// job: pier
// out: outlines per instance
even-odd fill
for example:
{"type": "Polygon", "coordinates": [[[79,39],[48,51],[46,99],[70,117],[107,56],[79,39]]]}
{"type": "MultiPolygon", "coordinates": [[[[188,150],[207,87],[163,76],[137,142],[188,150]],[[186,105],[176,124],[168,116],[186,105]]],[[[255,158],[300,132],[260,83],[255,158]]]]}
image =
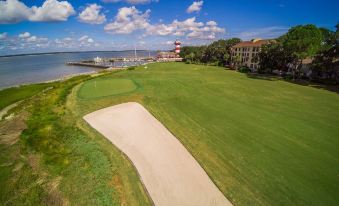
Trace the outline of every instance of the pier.
{"type": "Polygon", "coordinates": [[[111,67],[107,65],[95,64],[93,61],[93,63],[77,62],[66,62],[66,65],[73,66],[81,66],[92,67],[104,69],[110,68],[111,67]]]}

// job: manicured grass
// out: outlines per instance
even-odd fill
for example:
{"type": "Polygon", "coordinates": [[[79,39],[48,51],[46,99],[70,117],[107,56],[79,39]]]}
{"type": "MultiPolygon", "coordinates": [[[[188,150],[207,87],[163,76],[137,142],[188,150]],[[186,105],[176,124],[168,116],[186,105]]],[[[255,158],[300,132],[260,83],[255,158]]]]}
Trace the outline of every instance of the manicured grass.
{"type": "Polygon", "coordinates": [[[84,101],[79,101],[71,108],[80,118],[85,114],[101,108],[129,101],[136,101],[141,103],[175,135],[196,158],[223,193],[236,205],[338,205],[339,198],[339,95],[328,91],[294,84],[278,80],[268,80],[249,78],[243,74],[221,68],[198,65],[188,65],[180,63],[164,63],[162,64],[149,64],[148,69],[138,68],[132,71],[124,71],[110,75],[114,82],[117,78],[134,80],[141,88],[132,93],[112,96],[84,101]]]}
{"type": "Polygon", "coordinates": [[[328,91],[272,79],[268,80],[251,78],[243,74],[216,67],[178,63],[149,64],[147,69],[140,67],[134,70],[116,72],[93,79],[87,76],[73,78],[64,82],[55,83],[51,89],[41,92],[46,86],[29,86],[16,89],[0,91],[0,103],[3,107],[20,100],[33,96],[13,111],[20,115],[25,114],[27,127],[17,143],[9,144],[7,133],[14,135],[23,127],[16,119],[2,120],[0,124],[0,186],[0,203],[11,205],[47,205],[60,203],[74,205],[150,205],[150,201],[132,164],[118,149],[83,121],[82,117],[86,114],[101,108],[125,102],[133,101],[140,102],[176,136],[193,155],[224,194],[235,205],[336,205],[339,201],[339,95],[328,91]],[[94,81],[100,82],[101,90],[96,93],[93,89],[94,81]]]}
{"type": "Polygon", "coordinates": [[[96,78],[96,79],[89,81],[85,82],[81,87],[79,91],[79,97],[83,99],[87,99],[115,95],[133,91],[137,88],[137,85],[132,81],[128,79],[116,79],[96,78]]]}

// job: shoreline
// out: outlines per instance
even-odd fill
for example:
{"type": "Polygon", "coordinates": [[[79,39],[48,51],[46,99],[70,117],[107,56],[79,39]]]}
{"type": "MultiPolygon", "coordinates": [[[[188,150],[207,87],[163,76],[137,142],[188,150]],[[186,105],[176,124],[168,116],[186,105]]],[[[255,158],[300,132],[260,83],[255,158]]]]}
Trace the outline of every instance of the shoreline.
{"type": "Polygon", "coordinates": [[[49,80],[46,80],[34,82],[30,82],[18,84],[6,87],[2,87],[1,86],[0,91],[3,90],[11,88],[17,88],[23,86],[25,86],[34,84],[38,84],[49,83],[60,81],[66,80],[76,76],[85,75],[94,74],[100,72],[98,71],[92,71],[90,72],[79,73],[73,74],[65,75],[61,77],[49,80]]]}
{"type": "Polygon", "coordinates": [[[6,87],[0,87],[0,91],[11,88],[18,88],[18,87],[30,85],[35,84],[51,83],[53,82],[64,81],[69,79],[73,77],[84,75],[92,75],[97,74],[103,71],[107,71],[122,70],[126,69],[128,68],[123,68],[113,67],[115,68],[110,68],[93,71],[86,72],[80,73],[71,74],[65,75],[61,77],[49,80],[40,81],[36,82],[30,82],[19,84],[14,85],[6,87]]]}

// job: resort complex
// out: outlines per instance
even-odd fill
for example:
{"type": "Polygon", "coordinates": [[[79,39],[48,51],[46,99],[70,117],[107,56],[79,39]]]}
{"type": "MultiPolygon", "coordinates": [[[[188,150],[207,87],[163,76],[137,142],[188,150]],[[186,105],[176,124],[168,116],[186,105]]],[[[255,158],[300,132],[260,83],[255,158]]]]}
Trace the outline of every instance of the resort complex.
{"type": "Polygon", "coordinates": [[[234,66],[240,67],[241,66],[245,66],[249,67],[252,71],[256,71],[258,69],[260,60],[258,55],[260,51],[262,46],[266,44],[269,44],[271,40],[265,40],[258,38],[257,39],[253,39],[250,41],[244,41],[237,44],[232,47],[231,58],[234,66]]]}

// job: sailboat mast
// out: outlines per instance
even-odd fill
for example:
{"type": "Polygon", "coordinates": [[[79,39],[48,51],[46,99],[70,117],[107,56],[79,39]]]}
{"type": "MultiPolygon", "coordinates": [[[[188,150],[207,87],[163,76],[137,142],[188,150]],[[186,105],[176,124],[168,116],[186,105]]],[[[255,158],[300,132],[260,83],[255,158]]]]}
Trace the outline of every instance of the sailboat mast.
{"type": "Polygon", "coordinates": [[[137,55],[136,46],[135,44],[135,59],[137,59],[137,55]]]}

